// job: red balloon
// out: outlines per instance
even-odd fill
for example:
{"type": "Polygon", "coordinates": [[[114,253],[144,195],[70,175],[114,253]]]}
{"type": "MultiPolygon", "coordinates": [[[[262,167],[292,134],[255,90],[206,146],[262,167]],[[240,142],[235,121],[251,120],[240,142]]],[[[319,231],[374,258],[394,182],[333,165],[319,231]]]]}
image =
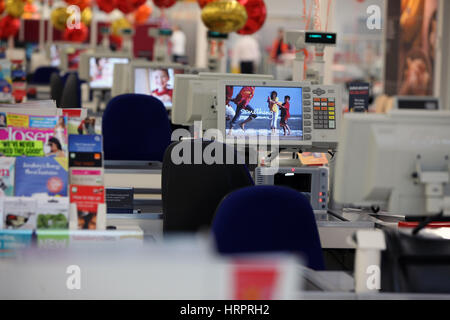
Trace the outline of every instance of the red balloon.
{"type": "Polygon", "coordinates": [[[0,0],[0,15],[4,12],[5,8],[5,0],[0,0]]]}
{"type": "Polygon", "coordinates": [[[217,0],[197,0],[198,4],[199,4],[200,8],[202,8],[211,2],[215,1],[217,0]]]}
{"type": "Polygon", "coordinates": [[[75,5],[79,7],[82,12],[83,10],[91,5],[91,0],[66,0],[64,1],[70,5],[75,5]]]}
{"type": "Polygon", "coordinates": [[[146,3],[146,0],[116,0],[117,6],[117,8],[125,14],[127,14],[131,13],[135,11],[142,5],[146,3]]]}
{"type": "Polygon", "coordinates": [[[15,18],[9,15],[4,16],[0,21],[0,38],[6,39],[10,37],[11,36],[16,36],[20,28],[20,20],[19,18],[15,18]]]}
{"type": "Polygon", "coordinates": [[[173,6],[176,2],[176,0],[153,0],[154,3],[157,7],[162,8],[169,8],[173,6]]]}
{"type": "Polygon", "coordinates": [[[97,0],[97,4],[99,9],[104,12],[109,13],[113,11],[116,7],[116,0],[97,0]]]}
{"type": "Polygon", "coordinates": [[[87,40],[88,38],[89,32],[87,26],[82,23],[80,23],[80,28],[78,29],[75,28],[73,29],[66,28],[65,32],[64,33],[64,40],[73,42],[77,42],[81,43],[87,40]]]}
{"type": "Polygon", "coordinates": [[[267,10],[265,4],[263,0],[238,0],[240,4],[242,4],[246,9],[248,17],[247,21],[244,27],[236,33],[243,35],[247,35],[252,34],[256,32],[264,25],[266,18],[267,14],[267,10]]]}

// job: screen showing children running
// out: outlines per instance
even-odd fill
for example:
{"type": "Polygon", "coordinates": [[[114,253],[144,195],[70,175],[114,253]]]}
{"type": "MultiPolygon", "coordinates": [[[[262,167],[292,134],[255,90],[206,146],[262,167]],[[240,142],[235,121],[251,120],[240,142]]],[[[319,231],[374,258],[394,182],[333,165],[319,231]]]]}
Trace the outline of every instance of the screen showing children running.
{"type": "Polygon", "coordinates": [[[290,87],[266,87],[234,86],[226,86],[226,109],[225,116],[227,136],[240,137],[269,136],[277,136],[283,140],[301,140],[303,135],[302,94],[302,88],[290,87]]]}
{"type": "Polygon", "coordinates": [[[175,74],[180,74],[184,73],[184,70],[178,70],[171,68],[136,68],[134,72],[134,93],[150,95],[155,97],[162,101],[165,107],[171,107],[172,103],[175,74]]]}
{"type": "Polygon", "coordinates": [[[98,57],[90,57],[90,87],[98,89],[107,89],[112,88],[113,80],[114,64],[126,64],[130,61],[126,58],[120,58],[98,57]]]}

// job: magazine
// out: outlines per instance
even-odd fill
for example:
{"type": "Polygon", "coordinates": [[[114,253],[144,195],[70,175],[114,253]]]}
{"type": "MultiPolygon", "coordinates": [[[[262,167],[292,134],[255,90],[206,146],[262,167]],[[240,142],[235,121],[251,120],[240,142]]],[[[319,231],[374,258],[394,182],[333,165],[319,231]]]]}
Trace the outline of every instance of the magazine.
{"type": "Polygon", "coordinates": [[[14,184],[15,158],[10,158],[6,157],[4,158],[0,158],[0,198],[6,196],[14,196],[14,184]]]}
{"type": "Polygon", "coordinates": [[[67,148],[68,140],[66,124],[67,122],[67,118],[62,116],[61,117],[53,116],[33,116],[18,114],[6,113],[0,113],[0,141],[43,141],[43,152],[46,156],[67,157],[67,148]]]}
{"type": "Polygon", "coordinates": [[[70,117],[68,123],[68,133],[76,135],[102,135],[102,129],[101,118],[90,117],[80,118],[70,117]]]}
{"type": "Polygon", "coordinates": [[[70,202],[77,204],[78,226],[79,229],[88,229],[93,230],[97,228],[97,217],[98,205],[105,203],[105,187],[90,186],[72,185],[70,187],[70,202]]]}
{"type": "Polygon", "coordinates": [[[68,193],[68,169],[67,158],[60,158],[22,157],[16,158],[15,177],[15,196],[33,196],[34,194],[45,193],[51,196],[60,196],[65,197],[68,193]]]}
{"type": "Polygon", "coordinates": [[[69,134],[69,152],[91,152],[89,153],[96,152],[103,152],[102,139],[102,135],[77,135],[69,134]]]}
{"type": "Polygon", "coordinates": [[[103,168],[76,167],[72,167],[70,170],[70,184],[76,185],[91,186],[104,186],[104,173],[103,168]]]}

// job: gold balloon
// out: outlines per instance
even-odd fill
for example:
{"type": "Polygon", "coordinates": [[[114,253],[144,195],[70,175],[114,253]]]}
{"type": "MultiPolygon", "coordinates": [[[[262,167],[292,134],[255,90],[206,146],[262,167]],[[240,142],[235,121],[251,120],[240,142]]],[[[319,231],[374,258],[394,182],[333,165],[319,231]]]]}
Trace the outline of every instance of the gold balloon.
{"type": "Polygon", "coordinates": [[[84,9],[81,14],[81,20],[86,26],[90,25],[92,18],[92,10],[88,7],[84,9]]]}
{"type": "Polygon", "coordinates": [[[201,17],[204,24],[209,30],[222,33],[230,33],[239,30],[245,26],[248,16],[245,7],[235,0],[219,0],[217,1],[211,2],[202,9],[201,17]]]}
{"type": "Polygon", "coordinates": [[[7,0],[5,8],[7,13],[11,16],[17,18],[21,17],[24,12],[24,10],[25,2],[22,0],[7,0]]]}
{"type": "Polygon", "coordinates": [[[54,9],[51,13],[51,21],[54,27],[55,28],[59,30],[65,30],[67,26],[67,19],[69,18],[69,14],[67,12],[65,7],[61,7],[54,9]]]}
{"type": "Polygon", "coordinates": [[[126,19],[125,18],[121,18],[112,22],[112,27],[111,25],[112,33],[113,35],[118,36],[122,36],[122,31],[123,29],[127,29],[132,27],[130,22],[126,19]]]}

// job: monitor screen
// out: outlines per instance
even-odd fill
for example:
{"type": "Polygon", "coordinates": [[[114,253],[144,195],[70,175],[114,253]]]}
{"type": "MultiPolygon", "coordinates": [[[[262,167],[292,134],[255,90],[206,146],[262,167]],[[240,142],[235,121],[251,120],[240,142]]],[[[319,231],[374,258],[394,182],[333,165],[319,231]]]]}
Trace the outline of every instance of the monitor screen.
{"type": "Polygon", "coordinates": [[[136,68],[134,72],[134,93],[141,94],[151,95],[162,101],[165,107],[172,107],[173,92],[174,84],[175,74],[183,74],[185,70],[170,68],[136,68]]]}
{"type": "Polygon", "coordinates": [[[225,127],[228,136],[241,137],[270,136],[277,135],[283,140],[302,140],[303,136],[303,118],[302,95],[302,88],[296,87],[272,87],[226,86],[225,98],[226,97],[225,127]]]}
{"type": "Polygon", "coordinates": [[[306,195],[309,200],[311,200],[312,180],[312,174],[294,173],[277,173],[274,177],[274,185],[288,187],[303,193],[306,195]]]}
{"type": "Polygon", "coordinates": [[[104,57],[90,57],[90,67],[89,71],[90,75],[90,87],[93,88],[104,89],[112,88],[113,82],[113,73],[115,64],[125,64],[129,63],[129,58],[104,57]]]}
{"type": "Polygon", "coordinates": [[[88,49],[75,49],[72,51],[67,53],[68,66],[68,70],[78,70],[78,68],[80,60],[80,55],[88,49]]]}
{"type": "Polygon", "coordinates": [[[398,109],[406,109],[425,110],[435,110],[435,111],[439,110],[439,101],[436,99],[429,98],[431,99],[399,99],[398,102],[398,109]]]}

